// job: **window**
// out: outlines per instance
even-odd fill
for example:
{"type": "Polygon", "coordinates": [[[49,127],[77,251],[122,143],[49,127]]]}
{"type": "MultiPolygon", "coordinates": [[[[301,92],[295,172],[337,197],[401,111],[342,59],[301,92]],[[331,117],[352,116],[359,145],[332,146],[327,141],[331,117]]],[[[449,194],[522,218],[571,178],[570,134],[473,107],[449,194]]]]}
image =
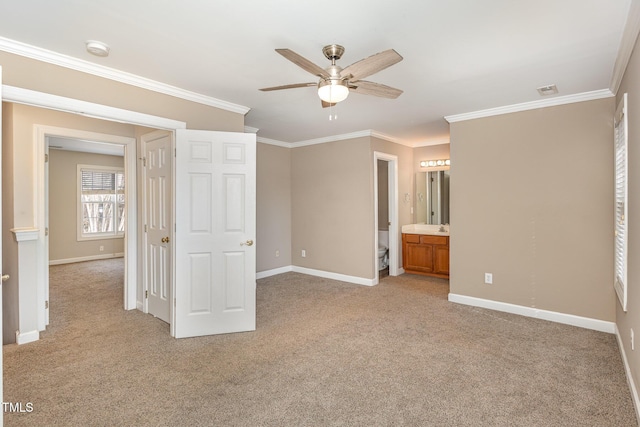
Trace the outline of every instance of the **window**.
{"type": "Polygon", "coordinates": [[[627,126],[627,94],[625,93],[616,111],[614,122],[615,166],[615,217],[614,268],[614,287],[624,311],[628,310],[627,309],[627,230],[626,223],[628,211],[627,203],[628,197],[628,189],[627,174],[628,170],[627,147],[628,143],[627,126]]]}
{"type": "Polygon", "coordinates": [[[99,239],[123,237],[125,228],[125,197],[124,190],[125,186],[123,169],[119,168],[85,165],[78,165],[78,240],[99,239]]]}

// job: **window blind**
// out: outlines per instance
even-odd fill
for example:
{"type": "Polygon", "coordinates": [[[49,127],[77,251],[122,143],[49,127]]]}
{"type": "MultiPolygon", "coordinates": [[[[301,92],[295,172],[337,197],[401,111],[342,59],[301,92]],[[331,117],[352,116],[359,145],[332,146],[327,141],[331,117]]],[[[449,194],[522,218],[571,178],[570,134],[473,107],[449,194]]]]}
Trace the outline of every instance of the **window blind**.
{"type": "Polygon", "coordinates": [[[627,120],[627,94],[624,94],[616,113],[614,123],[615,167],[615,222],[614,263],[615,276],[614,279],[614,286],[624,311],[626,311],[627,295],[627,213],[628,185],[627,174],[628,170],[627,149],[628,143],[627,120]]]}

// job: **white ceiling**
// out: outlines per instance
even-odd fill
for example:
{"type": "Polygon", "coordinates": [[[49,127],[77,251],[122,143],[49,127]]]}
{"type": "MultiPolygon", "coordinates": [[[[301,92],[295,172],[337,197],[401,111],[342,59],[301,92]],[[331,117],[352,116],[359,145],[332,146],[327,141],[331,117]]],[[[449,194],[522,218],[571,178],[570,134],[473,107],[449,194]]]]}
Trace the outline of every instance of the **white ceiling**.
{"type": "Polygon", "coordinates": [[[259,129],[259,137],[285,142],[298,142],[368,130],[381,133],[408,145],[417,146],[448,141],[448,125],[443,117],[542,99],[535,88],[556,83],[559,97],[609,88],[631,0],[363,0],[314,2],[297,0],[193,0],[175,1],[139,0],[34,0],[0,2],[0,36],[250,108],[244,124],[259,129]],[[336,108],[338,119],[329,121],[329,111],[321,107],[314,87],[272,92],[259,92],[262,87],[317,81],[315,77],[275,53],[274,48],[289,48],[324,68],[329,64],[321,52],[323,45],[336,43],[347,49],[339,63],[342,67],[391,47],[404,57],[403,61],[366,79],[405,90],[397,100],[354,94],[336,108]],[[94,57],[85,51],[85,40],[102,40],[112,48],[108,58],[94,57]]]}

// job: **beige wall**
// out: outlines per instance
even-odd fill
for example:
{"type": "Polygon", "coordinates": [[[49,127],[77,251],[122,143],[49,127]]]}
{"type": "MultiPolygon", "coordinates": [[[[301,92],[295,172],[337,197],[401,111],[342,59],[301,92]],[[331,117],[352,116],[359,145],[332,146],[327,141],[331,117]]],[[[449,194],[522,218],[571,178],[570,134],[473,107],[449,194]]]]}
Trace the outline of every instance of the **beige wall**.
{"type": "Polygon", "coordinates": [[[374,273],[373,253],[374,249],[373,228],[373,183],[372,179],[373,161],[369,137],[300,147],[292,150],[292,263],[296,266],[370,279],[374,273]],[[306,250],[306,258],[301,257],[302,249],[306,250]]]}
{"type": "Polygon", "coordinates": [[[81,130],[128,137],[134,137],[134,126],[125,124],[94,119],[78,115],[23,105],[15,104],[13,108],[13,140],[2,141],[4,144],[13,144],[14,154],[13,158],[15,171],[13,178],[14,192],[14,227],[34,227],[34,206],[33,193],[35,184],[33,170],[36,152],[33,140],[34,130],[34,125],[42,125],[81,130]]]}
{"type": "Polygon", "coordinates": [[[602,99],[455,123],[451,124],[451,293],[609,321],[615,319],[614,292],[611,282],[613,271],[611,226],[613,219],[613,176],[612,124],[614,108],[614,98],[602,99]],[[493,285],[484,284],[484,272],[493,273],[493,285]]]}
{"type": "Polygon", "coordinates": [[[414,148],[413,152],[414,156],[413,166],[414,172],[423,172],[427,170],[420,166],[420,162],[426,160],[450,159],[450,144],[440,144],[436,145],[422,147],[418,147],[414,148]]]}
{"type": "MultiPolygon", "coordinates": [[[[401,235],[400,230],[403,225],[411,224],[413,221],[411,211],[414,199],[413,182],[414,182],[412,165],[414,160],[413,149],[409,147],[377,138],[371,138],[371,153],[378,152],[396,156],[398,161],[398,224],[399,228],[397,245],[398,249],[398,257],[397,264],[399,268],[402,268],[402,254],[401,235]],[[405,194],[409,194],[410,201],[405,200],[405,194]]],[[[377,253],[377,248],[373,248],[377,253]]],[[[373,154],[369,155],[373,158],[373,154]]]]}
{"type": "Polygon", "coordinates": [[[195,129],[240,132],[244,132],[244,115],[162,94],[77,71],[0,51],[0,65],[3,71],[3,84],[91,102],[186,122],[189,129],[195,129]]]}
{"type": "MultiPolygon", "coordinates": [[[[630,335],[633,328],[635,335],[635,344],[637,348],[640,329],[640,262],[640,233],[637,227],[640,222],[640,171],[638,167],[640,161],[640,46],[637,42],[617,95],[616,105],[621,99],[624,93],[628,93],[628,162],[629,166],[628,173],[628,263],[627,277],[628,289],[627,312],[623,311],[616,297],[615,302],[617,328],[624,347],[624,351],[630,368],[632,377],[636,387],[640,386],[640,350],[631,350],[630,335]]],[[[608,284],[612,284],[612,274],[608,284]]]]}
{"type": "Polygon", "coordinates": [[[257,237],[256,241],[257,257],[257,271],[262,272],[292,265],[291,248],[292,212],[291,189],[292,185],[291,168],[291,149],[266,144],[257,143],[257,190],[257,237]],[[279,257],[275,252],[279,250],[279,257]]]}
{"type": "Polygon", "coordinates": [[[77,207],[78,198],[77,189],[77,165],[110,166],[124,168],[124,160],[122,156],[105,155],[50,149],[49,155],[49,261],[70,260],[86,257],[120,254],[124,252],[124,238],[119,238],[77,241],[78,212],[77,207]],[[104,251],[99,251],[102,246],[104,251]]]}

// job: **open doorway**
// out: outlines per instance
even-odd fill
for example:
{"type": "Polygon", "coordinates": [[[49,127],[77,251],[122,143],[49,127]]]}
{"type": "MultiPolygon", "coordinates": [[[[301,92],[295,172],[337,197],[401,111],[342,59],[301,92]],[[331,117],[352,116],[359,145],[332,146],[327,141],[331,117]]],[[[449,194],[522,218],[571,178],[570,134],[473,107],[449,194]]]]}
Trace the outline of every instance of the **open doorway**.
{"type": "Polygon", "coordinates": [[[398,206],[398,161],[396,156],[379,152],[374,152],[374,209],[375,213],[374,230],[374,263],[375,269],[374,284],[378,283],[381,277],[388,275],[395,276],[399,274],[398,267],[399,263],[398,206]]]}
{"type": "MultiPolygon", "coordinates": [[[[40,279],[38,283],[38,329],[43,331],[49,323],[49,262],[51,258],[59,263],[105,258],[116,255],[124,257],[124,276],[123,304],[125,309],[135,308],[137,256],[136,249],[136,142],[135,138],[64,128],[36,125],[36,144],[37,158],[43,158],[42,166],[37,169],[38,178],[37,209],[40,238],[38,242],[43,259],[40,265],[40,279]],[[83,174],[87,179],[95,178],[96,182],[101,179],[113,178],[113,205],[109,206],[110,202],[82,204],[79,194],[83,174]],[[71,210],[67,215],[74,220],[55,223],[55,232],[62,242],[56,241],[55,248],[50,247],[51,207],[66,204],[72,204],[63,208],[71,210]],[[61,162],[62,175],[66,175],[61,189],[55,188],[56,193],[52,195],[49,175],[52,156],[61,162]],[[80,221],[84,207],[102,218],[87,218],[86,222],[80,221]],[[129,184],[118,189],[118,179],[129,184]],[[106,217],[107,209],[113,213],[111,220],[106,217]],[[103,230],[107,233],[93,233],[92,228],[96,231],[103,230]],[[76,154],[62,155],[63,151],[76,154]],[[55,249],[52,258],[49,249],[55,249]],[[69,162],[75,163],[72,168],[69,162]]],[[[103,189],[88,189],[88,193],[105,193],[108,182],[103,182],[103,189]]],[[[90,196],[86,201],[92,201],[90,196]]]]}
{"type": "MultiPolygon", "coordinates": [[[[120,261],[104,265],[115,265],[124,275],[124,260],[125,250],[124,241],[126,213],[125,194],[126,187],[123,145],[76,139],[48,136],[45,141],[47,154],[45,164],[45,210],[46,232],[49,272],[51,277],[51,266],[116,258],[120,261]]],[[[50,307],[56,304],[55,298],[49,293],[50,307]]],[[[124,283],[124,277],[120,277],[117,282],[124,283]]]]}

